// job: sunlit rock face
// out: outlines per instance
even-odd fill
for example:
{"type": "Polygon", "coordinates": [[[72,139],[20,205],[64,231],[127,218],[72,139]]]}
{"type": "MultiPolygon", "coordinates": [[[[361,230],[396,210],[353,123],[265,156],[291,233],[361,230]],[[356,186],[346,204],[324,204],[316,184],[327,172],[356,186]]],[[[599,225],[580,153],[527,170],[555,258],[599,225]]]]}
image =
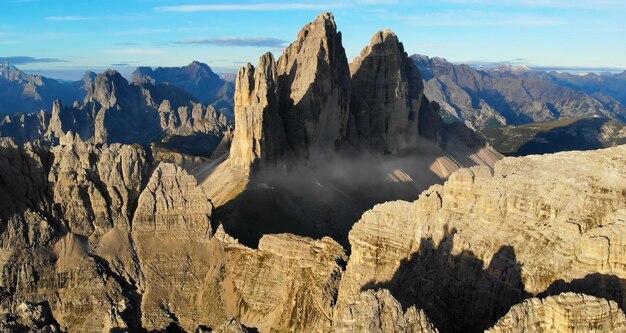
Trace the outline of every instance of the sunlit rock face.
{"type": "Polygon", "coordinates": [[[544,299],[534,298],[526,300],[520,304],[513,306],[509,312],[497,322],[495,326],[485,332],[493,333],[538,332],[621,332],[626,331],[626,319],[623,312],[615,302],[582,294],[564,293],[557,296],[551,296],[544,299]]]}
{"type": "MultiPolygon", "coordinates": [[[[443,185],[436,185],[421,194],[416,202],[390,202],[376,206],[365,214],[350,232],[351,256],[340,286],[338,309],[356,303],[362,290],[382,288],[389,289],[402,305],[422,308],[435,326],[446,331],[475,331],[487,328],[508,311],[510,307],[533,295],[548,295],[570,290],[610,299],[623,306],[624,269],[626,194],[625,146],[616,148],[583,153],[577,152],[503,160],[496,163],[494,172],[482,167],[459,170],[443,185]]],[[[338,310],[336,316],[346,312],[338,310]]]]}

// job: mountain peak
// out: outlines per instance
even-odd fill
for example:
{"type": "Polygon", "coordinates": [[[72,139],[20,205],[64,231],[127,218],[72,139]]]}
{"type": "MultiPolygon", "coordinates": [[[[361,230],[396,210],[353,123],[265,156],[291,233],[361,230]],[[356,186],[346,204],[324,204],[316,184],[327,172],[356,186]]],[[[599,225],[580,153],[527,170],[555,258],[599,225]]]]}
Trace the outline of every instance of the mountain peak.
{"type": "Polygon", "coordinates": [[[321,13],[317,16],[316,21],[330,22],[333,24],[335,24],[335,22],[333,14],[329,12],[325,12],[321,13]]]}
{"type": "Polygon", "coordinates": [[[3,74],[5,72],[14,71],[15,72],[20,71],[16,66],[8,62],[3,62],[5,63],[0,64],[0,70],[3,74]]]}
{"type": "Polygon", "coordinates": [[[379,31],[373,35],[370,41],[370,45],[385,43],[399,44],[399,41],[396,34],[390,29],[385,29],[379,31]]]}
{"type": "Polygon", "coordinates": [[[502,64],[493,69],[492,70],[492,71],[497,72],[525,72],[532,71],[532,70],[529,66],[525,64],[519,65],[506,64],[502,64]]]}
{"type": "Polygon", "coordinates": [[[189,67],[202,68],[209,69],[210,71],[210,67],[207,64],[200,62],[196,60],[194,60],[188,65],[186,66],[189,67]]]}

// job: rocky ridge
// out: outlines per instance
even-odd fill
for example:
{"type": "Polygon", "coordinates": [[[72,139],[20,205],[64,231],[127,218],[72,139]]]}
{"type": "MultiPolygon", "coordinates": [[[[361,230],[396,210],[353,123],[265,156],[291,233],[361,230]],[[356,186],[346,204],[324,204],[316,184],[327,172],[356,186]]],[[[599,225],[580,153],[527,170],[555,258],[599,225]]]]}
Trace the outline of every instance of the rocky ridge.
{"type": "Polygon", "coordinates": [[[551,296],[544,299],[532,298],[512,307],[508,314],[500,319],[495,326],[486,331],[490,333],[509,332],[576,332],[580,331],[611,332],[626,332],[626,318],[615,302],[584,295],[572,293],[565,293],[557,296],[551,296]]]}
{"type": "Polygon", "coordinates": [[[429,318],[439,329],[447,331],[475,331],[486,328],[513,305],[532,295],[555,294],[565,291],[576,291],[614,300],[623,307],[624,302],[622,288],[625,274],[622,260],[626,183],[623,157],[626,147],[621,147],[584,153],[561,153],[549,156],[533,156],[515,159],[508,158],[496,163],[493,173],[482,167],[459,170],[443,185],[435,185],[421,194],[416,202],[391,202],[375,206],[352,229],[349,236],[352,252],[340,289],[338,308],[348,307],[357,301],[362,290],[386,288],[405,306],[415,305],[425,311],[429,318]]]}
{"type": "Polygon", "coordinates": [[[263,235],[256,250],[242,245],[216,223],[210,197],[199,187],[195,179],[178,166],[162,163],[152,167],[141,147],[117,144],[96,146],[70,134],[50,152],[29,143],[22,148],[5,139],[0,152],[2,219],[6,226],[0,235],[2,255],[1,310],[9,317],[0,323],[6,327],[52,327],[61,331],[146,330],[180,329],[190,331],[221,327],[244,330],[244,325],[261,331],[334,332],[362,331],[393,332],[478,331],[493,326],[494,331],[518,332],[533,326],[544,332],[552,327],[576,328],[591,325],[601,332],[619,329],[623,326],[624,246],[626,175],[623,169],[625,146],[597,151],[503,159],[492,172],[486,167],[459,170],[443,185],[434,185],[416,201],[383,203],[366,212],[350,233],[351,253],[349,257],[337,242],[327,237],[317,240],[291,234],[263,235]],[[600,298],[570,294],[551,297],[567,291],[589,294],[600,298]]]}
{"type": "MultiPolygon", "coordinates": [[[[411,56],[424,76],[425,82],[425,96],[439,103],[449,120],[460,121],[477,130],[500,125],[520,125],[530,123],[589,117],[599,117],[622,120],[626,120],[626,107],[620,101],[619,87],[625,84],[617,77],[606,77],[608,94],[600,94],[597,87],[586,90],[580,86],[585,84],[583,79],[577,79],[570,75],[562,75],[527,69],[516,69],[510,66],[504,66],[489,70],[478,70],[463,64],[453,64],[442,58],[415,55],[411,56]]],[[[589,76],[590,86],[598,86],[592,75],[589,76]]]]}
{"type": "Polygon", "coordinates": [[[132,73],[132,81],[138,83],[148,82],[154,85],[159,84],[171,85],[187,92],[196,100],[206,105],[210,104],[220,111],[225,110],[224,114],[228,116],[232,116],[233,95],[234,90],[232,82],[224,80],[214,73],[208,65],[197,61],[192,61],[189,65],[181,67],[159,67],[155,68],[147,67],[139,67],[132,73]]]}

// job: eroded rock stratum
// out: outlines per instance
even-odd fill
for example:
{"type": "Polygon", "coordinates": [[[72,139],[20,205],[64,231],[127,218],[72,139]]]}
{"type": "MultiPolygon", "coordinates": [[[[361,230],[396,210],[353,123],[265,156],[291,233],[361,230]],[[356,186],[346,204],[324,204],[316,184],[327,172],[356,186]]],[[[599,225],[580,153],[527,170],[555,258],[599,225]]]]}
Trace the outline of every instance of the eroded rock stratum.
{"type": "Polygon", "coordinates": [[[189,331],[212,328],[245,330],[253,327],[262,332],[384,332],[479,331],[492,327],[493,332],[550,331],[578,331],[588,327],[600,332],[624,330],[624,301],[626,213],[626,146],[589,152],[575,152],[501,160],[492,172],[486,166],[456,171],[444,185],[434,185],[413,202],[398,201],[381,204],[366,212],[350,233],[351,255],[331,238],[315,239],[288,234],[264,235],[257,250],[241,245],[212,220],[211,199],[183,169],[165,162],[152,167],[141,148],[118,144],[98,146],[81,142],[78,137],[66,136],[62,144],[50,151],[29,144],[21,148],[3,139],[0,153],[2,209],[1,258],[3,327],[53,328],[61,331],[160,330],[177,328],[189,331]]]}

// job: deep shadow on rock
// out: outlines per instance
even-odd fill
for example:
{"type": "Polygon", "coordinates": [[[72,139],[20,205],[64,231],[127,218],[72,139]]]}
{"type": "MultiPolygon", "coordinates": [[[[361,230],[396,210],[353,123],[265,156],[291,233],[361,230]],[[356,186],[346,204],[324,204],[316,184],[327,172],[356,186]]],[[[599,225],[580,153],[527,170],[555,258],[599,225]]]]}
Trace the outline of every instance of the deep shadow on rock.
{"type": "Polygon", "coordinates": [[[485,269],[483,261],[475,256],[471,251],[463,251],[458,254],[452,254],[455,230],[448,231],[440,244],[435,245],[432,239],[426,238],[421,240],[420,250],[402,262],[398,270],[389,282],[366,285],[363,290],[384,288],[390,290],[393,295],[402,305],[405,310],[414,305],[424,310],[431,322],[442,332],[480,332],[490,327],[514,305],[530,296],[525,290],[521,275],[521,264],[517,262],[514,248],[510,246],[502,246],[485,269]]]}
{"type": "Polygon", "coordinates": [[[626,303],[626,280],[613,275],[601,274],[599,273],[587,274],[584,278],[579,279],[575,279],[570,282],[566,282],[562,279],[555,281],[542,293],[537,296],[541,298],[553,295],[557,295],[564,292],[575,292],[615,301],[624,312],[626,303]]]}

